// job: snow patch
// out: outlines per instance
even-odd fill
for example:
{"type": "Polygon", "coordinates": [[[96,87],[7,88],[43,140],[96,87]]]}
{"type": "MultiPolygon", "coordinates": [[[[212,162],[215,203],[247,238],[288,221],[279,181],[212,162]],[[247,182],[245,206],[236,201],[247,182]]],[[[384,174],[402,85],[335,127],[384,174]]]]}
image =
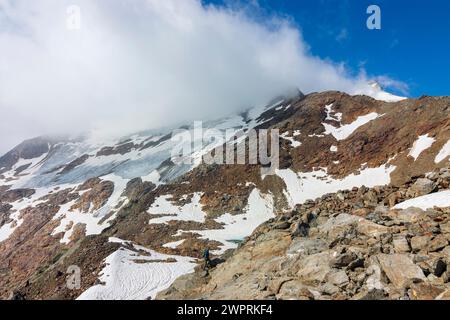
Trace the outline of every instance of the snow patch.
{"type": "Polygon", "coordinates": [[[248,200],[248,204],[244,211],[244,214],[234,215],[227,213],[214,220],[223,224],[223,229],[192,231],[201,235],[205,239],[215,240],[220,242],[224,245],[216,253],[222,253],[228,249],[235,248],[237,247],[237,242],[241,241],[248,236],[260,225],[271,218],[275,217],[274,212],[273,197],[269,194],[262,194],[255,188],[251,193],[248,200]]]}
{"type": "Polygon", "coordinates": [[[326,136],[323,134],[310,134],[312,135],[308,135],[308,137],[313,138],[313,137],[322,138],[326,136]]]}
{"type": "Polygon", "coordinates": [[[288,132],[284,132],[284,133],[280,135],[280,137],[290,142],[292,147],[295,148],[296,148],[302,145],[302,143],[297,141],[292,137],[289,137],[289,133],[288,132]]]}
{"type": "Polygon", "coordinates": [[[439,192],[407,200],[394,206],[394,209],[406,209],[412,207],[421,208],[419,209],[425,210],[436,207],[447,208],[445,207],[450,207],[450,190],[447,190],[439,192]]]}
{"type": "Polygon", "coordinates": [[[363,116],[359,116],[355,121],[351,123],[346,125],[342,125],[339,127],[335,127],[332,125],[326,123],[322,123],[325,129],[324,134],[328,135],[330,134],[334,136],[336,140],[344,140],[348,138],[352,133],[362,126],[380,117],[381,116],[377,113],[374,112],[363,116]]]}
{"type": "Polygon", "coordinates": [[[327,115],[326,119],[324,120],[328,120],[340,122],[342,121],[342,118],[343,114],[341,113],[335,113],[332,108],[333,106],[333,104],[328,104],[330,105],[326,105],[325,108],[327,115]]]}
{"type": "Polygon", "coordinates": [[[450,139],[443,147],[438,154],[434,160],[436,164],[440,163],[441,162],[445,159],[450,156],[450,139]]]}
{"type": "Polygon", "coordinates": [[[187,257],[161,254],[161,253],[111,237],[109,241],[129,245],[132,249],[122,247],[113,253],[105,259],[106,267],[101,271],[99,280],[104,283],[91,287],[81,294],[77,299],[80,300],[142,300],[155,297],[157,293],[166,289],[173,283],[175,279],[182,275],[193,272],[196,265],[194,259],[187,257]],[[174,262],[168,262],[169,258],[174,262]]]}
{"type": "Polygon", "coordinates": [[[429,137],[427,133],[426,135],[419,136],[417,140],[415,141],[411,150],[409,154],[409,156],[413,157],[415,161],[416,161],[422,152],[431,147],[434,142],[436,141],[434,137],[429,137]]]}
{"type": "Polygon", "coordinates": [[[64,234],[60,242],[65,244],[69,243],[75,227],[78,224],[85,224],[85,235],[98,235],[109,226],[109,223],[114,219],[116,214],[127,202],[127,198],[122,196],[123,193],[129,180],[123,179],[113,174],[111,174],[100,178],[105,181],[112,181],[114,184],[114,191],[104,206],[95,212],[93,213],[84,213],[77,210],[70,210],[77,200],[68,203],[62,206],[58,212],[54,217],[53,220],[61,219],[60,225],[53,230],[52,235],[54,235],[63,232],[64,234]],[[112,215],[100,223],[101,220],[111,212],[115,212],[112,215]],[[116,206],[121,202],[121,208],[116,206]]]}
{"type": "Polygon", "coordinates": [[[182,240],[172,242],[164,244],[162,247],[168,248],[175,249],[183,243],[184,243],[186,239],[182,239],[182,240]]]}
{"type": "Polygon", "coordinates": [[[157,198],[153,204],[148,210],[148,213],[156,215],[167,215],[159,218],[154,218],[150,220],[149,224],[166,224],[167,222],[175,220],[180,221],[193,221],[203,223],[205,220],[206,213],[202,212],[202,207],[200,201],[202,193],[194,193],[191,203],[186,204],[180,207],[172,204],[169,200],[171,197],[171,195],[164,195],[157,198]]]}
{"type": "Polygon", "coordinates": [[[297,204],[301,204],[308,200],[313,200],[329,193],[334,193],[340,190],[350,189],[354,187],[366,186],[367,187],[372,187],[380,185],[385,185],[390,183],[390,174],[395,170],[396,166],[386,165],[376,168],[368,168],[361,170],[358,175],[352,174],[342,179],[334,179],[327,174],[327,168],[307,173],[296,173],[290,169],[276,170],[276,174],[283,179],[287,187],[284,193],[289,202],[291,209],[297,204]]]}

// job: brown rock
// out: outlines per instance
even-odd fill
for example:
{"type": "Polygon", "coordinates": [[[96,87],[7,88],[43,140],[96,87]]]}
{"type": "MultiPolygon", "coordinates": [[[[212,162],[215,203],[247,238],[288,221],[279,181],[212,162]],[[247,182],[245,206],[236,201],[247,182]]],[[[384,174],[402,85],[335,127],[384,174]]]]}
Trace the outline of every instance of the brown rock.
{"type": "Polygon", "coordinates": [[[363,219],[358,221],[357,227],[357,231],[362,234],[371,237],[378,237],[385,234],[389,233],[389,228],[385,226],[379,225],[370,221],[363,219]]]}
{"type": "Polygon", "coordinates": [[[426,279],[422,271],[419,267],[415,265],[407,255],[403,254],[394,254],[390,255],[386,254],[378,254],[377,257],[381,268],[384,272],[393,285],[398,288],[405,288],[410,281],[422,280],[426,279]]]}
{"type": "Polygon", "coordinates": [[[391,208],[393,207],[402,200],[402,196],[401,192],[398,191],[391,194],[387,197],[387,201],[388,203],[391,208]]]}
{"type": "Polygon", "coordinates": [[[361,209],[357,209],[352,211],[352,215],[359,216],[359,217],[363,217],[365,218],[371,211],[370,209],[366,208],[359,208],[361,209]]]}
{"type": "Polygon", "coordinates": [[[307,257],[303,259],[300,263],[299,269],[297,273],[298,277],[303,281],[312,283],[319,282],[323,282],[328,274],[332,270],[329,266],[330,256],[330,252],[323,252],[321,253],[315,254],[307,257]]]}
{"type": "Polygon", "coordinates": [[[291,277],[278,277],[280,278],[276,278],[268,282],[268,290],[269,290],[274,294],[278,294],[280,290],[284,283],[289,282],[294,279],[291,277]]]}
{"type": "Polygon", "coordinates": [[[437,295],[436,300],[450,300],[450,289],[447,289],[438,296],[437,295]]]}
{"type": "Polygon", "coordinates": [[[448,241],[446,237],[442,235],[438,235],[432,239],[428,246],[428,250],[431,252],[434,252],[444,248],[448,245],[448,241]]]}
{"type": "Polygon", "coordinates": [[[327,279],[328,282],[336,286],[341,287],[346,285],[349,283],[349,279],[345,271],[342,270],[340,271],[328,274],[327,279]]]}
{"type": "Polygon", "coordinates": [[[395,219],[403,223],[415,223],[421,219],[425,214],[425,213],[422,209],[418,208],[411,207],[406,209],[395,211],[394,215],[395,219]]]}
{"type": "Polygon", "coordinates": [[[413,252],[417,252],[421,250],[426,248],[431,239],[431,237],[429,236],[418,236],[411,238],[411,245],[413,252]]]}
{"type": "Polygon", "coordinates": [[[405,253],[410,251],[411,249],[407,240],[405,236],[401,235],[396,235],[393,237],[393,241],[394,251],[397,253],[405,253]]]}
{"type": "Polygon", "coordinates": [[[441,223],[440,226],[439,224],[441,232],[445,234],[449,234],[450,232],[450,221],[449,221],[445,223],[441,223]]]}
{"type": "Polygon", "coordinates": [[[434,285],[426,283],[414,283],[416,284],[412,284],[410,290],[409,295],[412,300],[433,300],[442,293],[444,292],[444,289],[434,285]]]}
{"type": "Polygon", "coordinates": [[[296,299],[297,300],[313,300],[314,296],[310,290],[299,280],[288,281],[283,283],[277,295],[277,299],[286,300],[296,299]]]}

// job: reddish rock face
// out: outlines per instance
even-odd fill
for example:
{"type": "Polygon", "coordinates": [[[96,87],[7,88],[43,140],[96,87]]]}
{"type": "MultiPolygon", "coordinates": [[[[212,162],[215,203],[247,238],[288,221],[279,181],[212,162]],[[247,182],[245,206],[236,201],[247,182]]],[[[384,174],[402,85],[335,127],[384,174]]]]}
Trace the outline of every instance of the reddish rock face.
{"type": "Polygon", "coordinates": [[[103,181],[98,178],[94,178],[87,181],[76,190],[79,191],[85,191],[75,204],[71,208],[71,210],[79,209],[81,211],[85,213],[91,213],[99,209],[105,205],[109,198],[112,194],[114,190],[114,183],[110,181],[103,181]]]}
{"type": "Polygon", "coordinates": [[[2,193],[0,193],[0,202],[10,203],[15,202],[21,199],[30,197],[31,196],[35,193],[35,190],[31,189],[14,189],[12,190],[8,190],[2,193]]]}

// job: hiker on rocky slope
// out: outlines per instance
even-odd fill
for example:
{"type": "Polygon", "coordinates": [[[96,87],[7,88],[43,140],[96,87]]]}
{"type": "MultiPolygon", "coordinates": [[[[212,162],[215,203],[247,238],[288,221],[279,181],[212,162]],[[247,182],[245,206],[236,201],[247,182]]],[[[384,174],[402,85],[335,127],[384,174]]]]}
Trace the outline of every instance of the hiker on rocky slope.
{"type": "Polygon", "coordinates": [[[204,271],[208,271],[210,267],[210,258],[209,249],[207,246],[203,252],[203,256],[202,254],[204,261],[204,271]]]}

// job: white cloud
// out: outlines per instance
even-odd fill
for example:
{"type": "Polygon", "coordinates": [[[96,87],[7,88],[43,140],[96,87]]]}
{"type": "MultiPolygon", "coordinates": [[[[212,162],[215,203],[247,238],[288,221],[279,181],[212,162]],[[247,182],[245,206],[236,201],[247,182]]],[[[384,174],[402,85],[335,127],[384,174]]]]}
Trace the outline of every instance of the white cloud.
{"type": "Polygon", "coordinates": [[[0,153],[23,139],[38,135],[93,130],[112,135],[180,122],[222,116],[253,105],[263,103],[289,87],[296,86],[305,92],[334,89],[354,93],[366,93],[366,79],[347,76],[344,66],[324,61],[311,55],[297,28],[282,19],[268,19],[268,23],[251,19],[244,11],[202,5],[198,0],[57,0],[0,0],[0,149],[0,153]],[[81,8],[81,30],[70,30],[66,27],[67,7],[74,4],[81,8]]]}
{"type": "Polygon", "coordinates": [[[409,85],[401,81],[396,80],[386,76],[379,76],[374,78],[375,81],[379,83],[382,87],[389,88],[393,89],[405,95],[408,95],[410,90],[409,85]]]}

